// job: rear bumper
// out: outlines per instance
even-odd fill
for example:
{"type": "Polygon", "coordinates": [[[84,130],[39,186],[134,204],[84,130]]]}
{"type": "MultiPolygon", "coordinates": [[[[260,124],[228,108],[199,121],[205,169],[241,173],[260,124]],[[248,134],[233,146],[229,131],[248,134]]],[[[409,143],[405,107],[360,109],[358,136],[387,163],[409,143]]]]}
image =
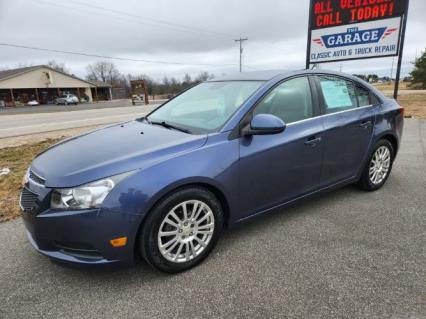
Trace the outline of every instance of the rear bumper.
{"type": "Polygon", "coordinates": [[[48,210],[38,214],[30,212],[22,212],[28,238],[32,246],[40,253],[51,258],[65,262],[86,265],[113,264],[120,264],[125,265],[132,264],[134,260],[134,246],[136,233],[133,226],[136,224],[138,216],[125,214],[118,212],[104,211],[96,209],[95,210],[73,211],[56,211],[48,210]],[[110,244],[110,240],[116,238],[125,236],[128,238],[126,246],[120,247],[114,247],[110,244]]]}

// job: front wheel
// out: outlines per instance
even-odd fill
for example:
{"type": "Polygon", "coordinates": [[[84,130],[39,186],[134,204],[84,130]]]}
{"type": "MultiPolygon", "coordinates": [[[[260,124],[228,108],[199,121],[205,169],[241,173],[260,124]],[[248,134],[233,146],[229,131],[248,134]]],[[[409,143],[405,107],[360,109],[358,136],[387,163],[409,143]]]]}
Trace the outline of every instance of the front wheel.
{"type": "Polygon", "coordinates": [[[179,190],[160,201],[150,213],[143,225],[139,237],[139,245],[143,257],[150,265],[160,270],[171,273],[181,272],[195,266],[204,260],[215,246],[223,227],[223,211],[220,203],[210,191],[201,187],[190,187],[179,190]]]}
{"type": "Polygon", "coordinates": [[[369,159],[362,173],[359,183],[358,183],[361,188],[368,191],[373,191],[377,190],[383,186],[389,176],[391,171],[394,158],[394,150],[392,144],[387,140],[379,140],[374,147],[369,159]]]}

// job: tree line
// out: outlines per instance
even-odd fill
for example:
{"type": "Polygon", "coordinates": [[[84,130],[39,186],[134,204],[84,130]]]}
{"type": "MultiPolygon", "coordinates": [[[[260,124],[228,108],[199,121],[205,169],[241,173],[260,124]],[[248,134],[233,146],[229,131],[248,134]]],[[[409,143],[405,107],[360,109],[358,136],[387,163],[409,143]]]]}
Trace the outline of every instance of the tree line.
{"type": "Polygon", "coordinates": [[[154,97],[157,95],[173,95],[196,84],[213,78],[214,75],[204,71],[200,72],[194,79],[188,73],[184,75],[182,79],[179,79],[175,77],[165,77],[160,81],[153,79],[145,74],[134,75],[130,74],[125,75],[121,73],[115,65],[110,62],[103,61],[92,64],[89,64],[86,68],[87,73],[86,80],[95,82],[97,81],[109,84],[114,88],[126,89],[127,96],[131,94],[131,90],[130,81],[135,80],[146,80],[147,86],[148,94],[154,97]]]}

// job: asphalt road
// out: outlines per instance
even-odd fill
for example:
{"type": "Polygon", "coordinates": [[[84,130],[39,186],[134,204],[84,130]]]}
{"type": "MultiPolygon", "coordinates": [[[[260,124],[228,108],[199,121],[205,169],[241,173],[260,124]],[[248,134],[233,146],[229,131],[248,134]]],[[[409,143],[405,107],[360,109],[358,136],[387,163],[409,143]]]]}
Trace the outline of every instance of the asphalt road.
{"type": "MultiPolygon", "coordinates": [[[[0,116],[3,115],[24,114],[41,113],[63,112],[65,111],[88,110],[121,107],[132,106],[131,99],[116,99],[109,101],[103,101],[87,103],[81,103],[77,105],[43,105],[31,106],[9,107],[0,107],[0,116]]],[[[158,99],[154,100],[149,100],[150,104],[160,104],[166,101],[165,99],[158,99]]],[[[138,104],[139,107],[142,104],[138,104]]]]}
{"type": "Polygon", "coordinates": [[[253,221],[235,230],[225,232],[217,247],[204,263],[192,270],[178,275],[167,275],[152,270],[143,263],[131,268],[119,270],[82,270],[59,265],[33,251],[25,237],[21,220],[0,224],[0,318],[209,318],[213,317],[236,318],[426,318],[426,121],[406,120],[403,144],[392,173],[385,187],[375,193],[365,193],[354,187],[349,187],[302,202],[295,206],[253,221]]]}
{"type": "Polygon", "coordinates": [[[110,124],[130,120],[142,116],[160,104],[150,104],[148,105],[124,106],[95,109],[45,113],[18,114],[10,115],[0,115],[0,139],[3,138],[34,134],[46,132],[105,124],[110,124]]]}

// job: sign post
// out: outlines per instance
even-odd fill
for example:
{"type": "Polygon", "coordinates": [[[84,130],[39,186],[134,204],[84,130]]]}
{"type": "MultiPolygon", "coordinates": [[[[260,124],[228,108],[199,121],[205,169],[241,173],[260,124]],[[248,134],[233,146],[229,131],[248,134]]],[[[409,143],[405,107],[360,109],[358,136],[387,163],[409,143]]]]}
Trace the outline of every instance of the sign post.
{"type": "Polygon", "coordinates": [[[307,52],[306,61],[306,70],[312,64],[331,62],[384,57],[398,56],[397,76],[394,95],[396,99],[398,89],[408,9],[409,0],[311,0],[310,5],[307,52]]]}
{"type": "Polygon", "coordinates": [[[409,0],[406,0],[405,15],[404,13],[403,19],[401,36],[399,53],[398,58],[397,68],[395,81],[394,94],[393,96],[395,100],[397,100],[399,87],[400,75],[402,60],[404,46],[405,36],[407,21],[408,14],[409,0]]]}

